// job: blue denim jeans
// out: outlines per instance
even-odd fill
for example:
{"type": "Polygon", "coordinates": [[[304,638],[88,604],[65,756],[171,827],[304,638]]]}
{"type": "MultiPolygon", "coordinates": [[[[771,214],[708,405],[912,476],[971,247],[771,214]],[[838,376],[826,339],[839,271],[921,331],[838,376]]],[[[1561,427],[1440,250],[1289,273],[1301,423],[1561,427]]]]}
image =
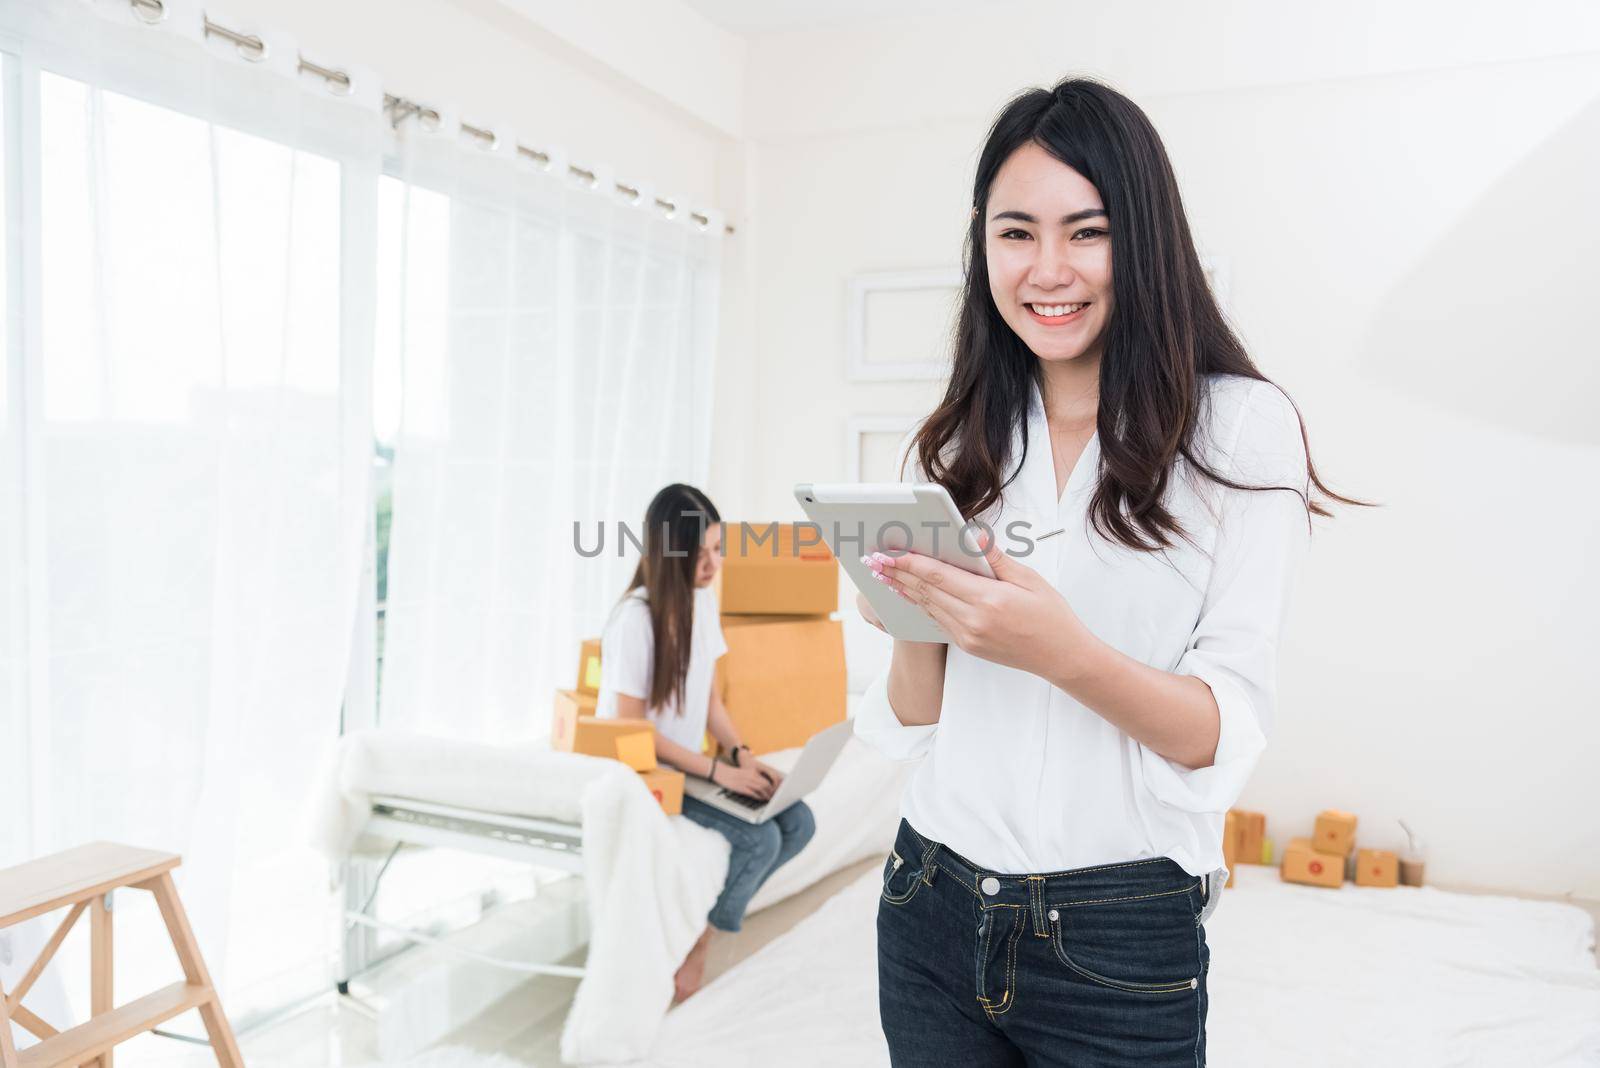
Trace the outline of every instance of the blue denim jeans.
{"type": "Polygon", "coordinates": [[[729,841],[731,848],[728,872],[722,892],[708,916],[711,926],[723,931],[735,932],[740,930],[747,905],[760,887],[773,872],[798,853],[812,838],[815,828],[812,812],[802,800],[765,822],[755,825],[686,795],[681,813],[693,822],[718,832],[729,841]]]}
{"type": "Polygon", "coordinates": [[[894,1065],[955,1064],[970,1066],[1204,1066],[1209,954],[1201,923],[1205,883],[1166,857],[1035,875],[989,872],[917,832],[902,819],[893,851],[886,860],[877,923],[881,1021],[894,1065]]]}

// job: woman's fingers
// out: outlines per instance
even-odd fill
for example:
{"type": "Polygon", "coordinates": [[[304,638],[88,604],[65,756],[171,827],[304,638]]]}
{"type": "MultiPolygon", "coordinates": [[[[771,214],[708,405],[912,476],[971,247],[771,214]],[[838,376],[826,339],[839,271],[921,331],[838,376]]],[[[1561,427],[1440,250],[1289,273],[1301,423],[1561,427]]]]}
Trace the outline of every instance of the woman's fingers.
{"type": "Polygon", "coordinates": [[[925,576],[910,570],[898,568],[886,568],[881,573],[882,579],[909,601],[921,608],[949,634],[951,624],[960,625],[964,620],[968,605],[964,599],[945,588],[938,572],[925,576]]]}
{"type": "Polygon", "coordinates": [[[874,570],[905,582],[914,579],[946,591],[960,601],[973,602],[985,595],[996,580],[977,575],[933,557],[908,552],[897,557],[884,554],[875,554],[868,560],[879,564],[874,570]]]}

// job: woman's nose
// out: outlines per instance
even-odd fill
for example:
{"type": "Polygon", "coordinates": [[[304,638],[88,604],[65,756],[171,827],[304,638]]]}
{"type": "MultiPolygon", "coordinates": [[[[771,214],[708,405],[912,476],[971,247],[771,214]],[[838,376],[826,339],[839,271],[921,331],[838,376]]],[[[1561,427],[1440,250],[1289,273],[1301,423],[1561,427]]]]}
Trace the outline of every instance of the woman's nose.
{"type": "Polygon", "coordinates": [[[1069,250],[1062,244],[1047,241],[1038,243],[1038,254],[1033,263],[1028,276],[1028,284],[1041,289],[1050,289],[1070,284],[1076,278],[1070,264],[1069,250]]]}

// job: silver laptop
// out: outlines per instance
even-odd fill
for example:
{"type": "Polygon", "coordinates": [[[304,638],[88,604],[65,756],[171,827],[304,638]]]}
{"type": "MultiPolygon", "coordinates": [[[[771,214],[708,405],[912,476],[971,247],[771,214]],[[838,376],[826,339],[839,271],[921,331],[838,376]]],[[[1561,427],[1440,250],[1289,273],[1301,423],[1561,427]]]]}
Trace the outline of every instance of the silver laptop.
{"type": "Polygon", "coordinates": [[[691,776],[685,778],[685,794],[729,814],[752,823],[761,823],[779,814],[811,792],[820,784],[852,734],[852,722],[847,719],[814,735],[807,743],[790,772],[784,778],[772,797],[767,801],[730,791],[706,779],[691,776]]]}

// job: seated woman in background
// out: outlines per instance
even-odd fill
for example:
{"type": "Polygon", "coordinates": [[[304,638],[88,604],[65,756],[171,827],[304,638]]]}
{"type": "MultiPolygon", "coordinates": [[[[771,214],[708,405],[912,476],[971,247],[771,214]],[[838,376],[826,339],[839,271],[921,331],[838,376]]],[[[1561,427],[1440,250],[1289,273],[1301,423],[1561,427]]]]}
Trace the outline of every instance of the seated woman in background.
{"type": "MultiPolygon", "coordinates": [[[[658,761],[738,793],[764,799],[771,796],[783,775],[759,761],[739,739],[738,731],[712,685],[715,662],[726,650],[716,599],[710,588],[720,565],[721,530],[719,513],[703,492],[677,482],[659,491],[647,508],[643,556],[625,594],[612,613],[602,637],[602,678],[595,712],[599,717],[646,718],[654,724],[658,761]],[[706,755],[701,749],[708,728],[727,756],[706,755]]],[[[801,850],[815,833],[812,812],[800,801],[766,822],[754,825],[687,796],[683,799],[683,816],[726,837],[732,849],[724,888],[708,917],[709,923],[675,976],[675,1004],[696,991],[702,979],[712,929],[738,932],[748,902],[771,874],[801,850]]]]}

